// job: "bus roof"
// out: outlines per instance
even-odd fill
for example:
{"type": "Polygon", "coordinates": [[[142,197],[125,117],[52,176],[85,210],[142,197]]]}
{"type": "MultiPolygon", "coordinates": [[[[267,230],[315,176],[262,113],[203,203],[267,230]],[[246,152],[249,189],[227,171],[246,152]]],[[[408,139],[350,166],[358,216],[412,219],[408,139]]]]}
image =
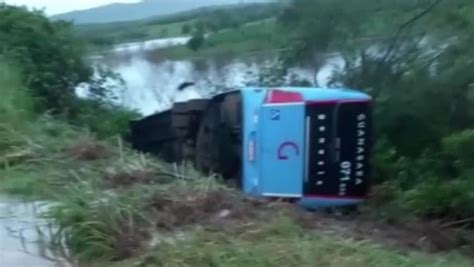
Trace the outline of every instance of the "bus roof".
{"type": "Polygon", "coordinates": [[[351,99],[370,100],[371,98],[369,95],[361,91],[345,88],[328,88],[306,87],[269,87],[265,88],[257,87],[247,87],[240,89],[244,94],[249,93],[251,94],[269,90],[280,90],[285,91],[296,92],[300,93],[303,97],[305,101],[325,100],[345,98],[343,99],[351,99]]]}

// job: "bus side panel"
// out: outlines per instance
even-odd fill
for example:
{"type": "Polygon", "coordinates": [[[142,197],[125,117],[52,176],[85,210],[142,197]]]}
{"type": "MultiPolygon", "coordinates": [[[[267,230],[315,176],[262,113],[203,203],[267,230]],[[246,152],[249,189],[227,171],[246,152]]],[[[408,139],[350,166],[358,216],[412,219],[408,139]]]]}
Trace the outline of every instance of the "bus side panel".
{"type": "Polygon", "coordinates": [[[261,156],[258,161],[260,168],[263,192],[263,196],[274,197],[291,197],[298,198],[302,196],[305,159],[305,107],[303,103],[294,103],[296,104],[270,105],[264,105],[261,110],[260,123],[260,127],[261,133],[258,140],[261,156]]]}

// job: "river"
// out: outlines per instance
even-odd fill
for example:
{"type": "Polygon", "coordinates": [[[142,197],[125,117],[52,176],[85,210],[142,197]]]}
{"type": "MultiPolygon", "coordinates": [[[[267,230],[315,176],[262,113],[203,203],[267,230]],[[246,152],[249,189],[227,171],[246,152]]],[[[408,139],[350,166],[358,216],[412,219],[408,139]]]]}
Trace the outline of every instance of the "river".
{"type": "MultiPolygon", "coordinates": [[[[140,43],[131,43],[117,46],[106,54],[99,57],[95,57],[94,60],[104,64],[109,68],[121,75],[127,85],[117,94],[121,105],[138,110],[144,115],[148,115],[158,111],[165,110],[171,106],[173,97],[179,84],[188,81],[196,83],[195,87],[199,94],[206,97],[226,89],[233,89],[249,85],[256,85],[251,82],[264,70],[277,62],[274,54],[258,55],[238,57],[222,57],[188,60],[171,61],[167,60],[157,60],[155,55],[151,60],[146,53],[153,49],[182,44],[187,41],[190,37],[180,37],[154,40],[140,43]]],[[[327,86],[329,78],[335,68],[343,65],[343,59],[337,56],[331,56],[315,76],[313,70],[306,68],[290,68],[289,73],[299,78],[304,79],[323,87],[327,86]]]]}

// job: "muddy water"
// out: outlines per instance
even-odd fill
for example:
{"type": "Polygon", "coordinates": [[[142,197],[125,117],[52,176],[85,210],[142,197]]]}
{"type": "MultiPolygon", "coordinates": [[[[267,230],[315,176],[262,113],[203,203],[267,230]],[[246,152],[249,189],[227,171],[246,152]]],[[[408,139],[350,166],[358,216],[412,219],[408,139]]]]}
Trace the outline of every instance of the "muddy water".
{"type": "MultiPolygon", "coordinates": [[[[234,89],[248,85],[253,85],[252,82],[260,73],[263,68],[270,66],[275,59],[268,59],[264,61],[257,62],[252,60],[235,59],[231,60],[224,64],[218,64],[211,59],[203,62],[187,61],[176,61],[152,62],[143,57],[137,56],[119,63],[108,65],[115,71],[120,74],[126,83],[126,87],[120,94],[121,103],[125,106],[139,110],[145,115],[164,110],[170,107],[178,85],[187,81],[193,81],[196,85],[195,87],[199,94],[205,96],[209,96],[222,90],[234,89]]],[[[331,59],[328,63],[316,76],[317,83],[322,86],[326,86],[330,75],[335,66],[340,65],[341,61],[337,59],[331,59]]],[[[289,72],[300,78],[314,82],[315,76],[311,70],[300,68],[294,68],[289,72]]]]}
{"type": "Polygon", "coordinates": [[[168,47],[173,46],[186,44],[192,37],[177,37],[175,38],[168,38],[158,39],[141,42],[126,43],[115,46],[111,52],[129,52],[127,53],[139,52],[145,50],[149,50],[168,47]]]}
{"type": "MultiPolygon", "coordinates": [[[[115,72],[119,73],[127,85],[118,92],[119,104],[138,110],[145,115],[164,110],[170,107],[178,85],[184,82],[191,81],[196,83],[195,89],[199,95],[206,97],[227,89],[233,89],[248,85],[256,85],[251,82],[267,67],[274,65],[276,61],[275,55],[268,55],[264,57],[218,58],[210,58],[195,60],[183,60],[179,61],[157,60],[159,51],[152,60],[146,56],[148,51],[158,48],[186,43],[189,37],[161,39],[138,43],[126,44],[117,46],[104,57],[95,58],[97,61],[106,65],[115,72]]],[[[298,68],[289,69],[291,74],[323,87],[327,86],[329,78],[335,68],[340,66],[344,63],[340,57],[335,56],[329,57],[326,64],[316,75],[312,69],[298,68]]]]}
{"type": "Polygon", "coordinates": [[[40,202],[24,202],[17,199],[4,196],[0,196],[0,267],[58,267],[69,266],[66,262],[53,254],[48,248],[48,239],[47,234],[40,233],[47,233],[47,222],[38,215],[47,208],[47,204],[40,202]]]}

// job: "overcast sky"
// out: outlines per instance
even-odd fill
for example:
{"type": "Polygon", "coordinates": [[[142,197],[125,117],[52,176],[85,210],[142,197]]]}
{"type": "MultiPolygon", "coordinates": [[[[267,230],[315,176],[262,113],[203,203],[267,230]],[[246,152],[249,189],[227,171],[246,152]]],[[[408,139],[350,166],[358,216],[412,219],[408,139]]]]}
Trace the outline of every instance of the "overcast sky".
{"type": "Polygon", "coordinates": [[[33,7],[41,9],[45,7],[46,14],[51,15],[58,14],[70,11],[75,10],[85,9],[112,3],[126,3],[141,2],[138,0],[0,0],[0,2],[6,2],[7,4],[18,5],[25,5],[29,7],[33,7]]]}

